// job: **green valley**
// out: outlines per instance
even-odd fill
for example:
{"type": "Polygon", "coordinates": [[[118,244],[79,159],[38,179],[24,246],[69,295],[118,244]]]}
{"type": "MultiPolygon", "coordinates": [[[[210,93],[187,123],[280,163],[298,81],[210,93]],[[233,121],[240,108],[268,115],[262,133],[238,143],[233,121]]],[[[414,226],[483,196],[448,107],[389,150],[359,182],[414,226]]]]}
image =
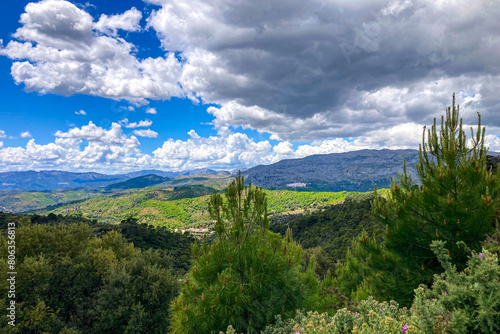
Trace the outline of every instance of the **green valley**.
{"type": "MultiPolygon", "coordinates": [[[[34,211],[33,212],[41,214],[47,214],[51,213],[78,216],[97,220],[104,223],[116,224],[123,220],[131,217],[137,219],[139,223],[144,223],[156,226],[164,226],[172,229],[193,226],[199,227],[211,225],[211,221],[207,210],[208,196],[216,190],[211,187],[199,185],[195,186],[187,186],[171,189],[149,189],[126,193],[116,193],[112,196],[98,196],[85,200],[34,211]]],[[[302,192],[279,190],[265,190],[268,202],[268,211],[271,217],[276,216],[302,213],[316,210],[343,202],[347,198],[353,198],[363,193],[337,192],[302,192]]]]}

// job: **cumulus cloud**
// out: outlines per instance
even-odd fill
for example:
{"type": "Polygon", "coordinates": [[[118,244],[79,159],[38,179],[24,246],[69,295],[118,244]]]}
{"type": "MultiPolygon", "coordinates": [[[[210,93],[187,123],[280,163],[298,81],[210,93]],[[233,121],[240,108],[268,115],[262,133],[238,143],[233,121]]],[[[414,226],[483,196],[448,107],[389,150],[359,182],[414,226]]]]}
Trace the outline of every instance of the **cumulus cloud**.
{"type": "Polygon", "coordinates": [[[87,113],[83,110],[78,110],[80,111],[75,111],[75,114],[80,115],[87,115],[87,113]]]}
{"type": "Polygon", "coordinates": [[[269,162],[268,154],[271,149],[271,144],[267,141],[256,142],[245,134],[239,133],[234,133],[227,136],[212,136],[207,138],[203,138],[198,135],[192,129],[189,134],[191,138],[184,141],[170,139],[164,142],[162,146],[153,152],[154,157],[160,165],[169,166],[176,169],[188,169],[209,166],[213,168],[225,168],[237,166],[252,166],[255,164],[269,162]]]}
{"type": "Polygon", "coordinates": [[[140,143],[134,135],[124,135],[119,124],[113,122],[110,129],[105,129],[97,126],[90,121],[89,124],[78,128],[72,128],[65,132],[61,131],[56,132],[54,142],[44,145],[36,144],[35,139],[30,139],[25,147],[5,147],[0,150],[0,163],[2,171],[22,169],[42,169],[89,170],[107,172],[119,171],[123,169],[138,169],[144,156],[139,149],[140,143]],[[85,145],[82,150],[81,144],[85,145]]]}
{"type": "Polygon", "coordinates": [[[157,114],[157,110],[154,108],[149,108],[144,111],[148,114],[157,114]]]}
{"type": "Polygon", "coordinates": [[[2,148],[4,144],[1,140],[0,143],[0,148],[2,148]]]}
{"type": "MultiPolygon", "coordinates": [[[[35,169],[59,169],[77,171],[121,172],[142,169],[186,170],[205,167],[229,170],[277,162],[284,159],[300,158],[315,154],[339,153],[364,149],[404,149],[408,148],[417,149],[420,142],[423,126],[416,123],[398,125],[368,132],[364,135],[354,138],[340,138],[317,140],[310,143],[294,146],[290,141],[281,141],[274,145],[267,140],[256,141],[245,134],[228,132],[214,136],[202,137],[194,129],[188,132],[189,138],[185,140],[168,139],[150,154],[140,151],[140,143],[136,136],[154,138],[159,135],[150,129],[134,130],[133,134],[125,134],[120,124],[114,122],[107,130],[90,122],[82,127],[73,127],[66,131],[56,131],[54,142],[44,145],[36,144],[35,139],[30,139],[25,147],[3,147],[0,143],[0,171],[35,169]]],[[[500,140],[498,136],[488,134],[485,139],[486,146],[490,146],[490,151],[500,151],[500,140]]]]}
{"type": "Polygon", "coordinates": [[[119,125],[120,124],[127,128],[150,127],[148,126],[151,126],[153,122],[151,120],[145,119],[147,120],[142,120],[138,122],[129,123],[129,120],[126,118],[122,119],[124,120],[119,121],[119,125]]]}
{"type": "Polygon", "coordinates": [[[95,125],[91,120],[89,124],[81,127],[82,128],[75,127],[66,132],[58,131],[55,134],[56,137],[70,139],[84,139],[91,143],[98,143],[112,145],[122,145],[133,148],[137,147],[140,145],[136,137],[125,135],[122,130],[121,125],[117,123],[112,123],[110,129],[108,130],[95,125]]]}
{"type": "MultiPolygon", "coordinates": [[[[470,96],[480,94],[474,106],[489,114],[494,114],[500,100],[494,93],[499,81],[500,59],[490,56],[500,51],[499,27],[500,3],[484,0],[466,6],[459,0],[443,2],[426,0],[342,1],[246,1],[204,2],[200,0],[168,1],[150,1],[162,7],[149,16],[148,26],[158,31],[164,49],[181,51],[185,59],[181,80],[182,86],[207,102],[219,104],[209,110],[215,117],[214,124],[222,128],[230,126],[256,129],[284,140],[308,140],[347,136],[358,136],[370,130],[412,122],[423,123],[441,114],[454,91],[470,96]]],[[[488,122],[500,125],[494,115],[488,122]]]]}
{"type": "Polygon", "coordinates": [[[148,129],[143,129],[145,130],[134,130],[133,133],[138,136],[143,137],[152,138],[156,138],[158,137],[158,133],[152,130],[148,129]]]}
{"type": "Polygon", "coordinates": [[[7,137],[4,130],[0,130],[0,138],[6,138],[7,137]]]}
{"type": "Polygon", "coordinates": [[[102,14],[97,22],[93,24],[93,28],[103,33],[114,36],[117,36],[117,31],[120,30],[134,32],[141,30],[140,23],[141,18],[142,20],[142,13],[134,7],[122,14],[107,16],[109,15],[102,14]]]}
{"type": "Polygon", "coordinates": [[[67,1],[53,0],[43,0],[36,3],[29,3],[20,18],[21,27],[12,35],[15,39],[0,49],[0,53],[14,60],[11,69],[11,73],[17,85],[23,83],[27,91],[36,91],[43,94],[52,93],[63,95],[83,94],[99,96],[118,100],[123,99],[140,103],[148,99],[168,99],[173,96],[185,96],[176,79],[180,76],[181,65],[173,53],[167,52],[164,57],[139,59],[134,56],[135,46],[122,38],[114,35],[117,29],[136,31],[141,14],[134,8],[120,15],[102,16],[96,24],[88,13],[67,1]],[[96,34],[96,28],[110,35],[96,34]]]}
{"type": "Polygon", "coordinates": [[[21,132],[20,135],[21,138],[31,138],[32,136],[30,132],[28,131],[23,131],[25,132],[21,132]]]}
{"type": "MultiPolygon", "coordinates": [[[[222,135],[238,127],[270,133],[273,139],[284,141],[319,141],[331,138],[359,138],[376,129],[397,129],[409,124],[430,124],[435,116],[439,117],[450,103],[451,93],[456,92],[465,121],[471,123],[477,111],[482,112],[484,125],[500,129],[500,98],[497,93],[500,88],[500,58],[491,56],[500,52],[499,29],[500,1],[482,0],[466,4],[461,0],[440,1],[418,0],[301,1],[297,0],[214,1],[190,0],[144,0],[156,7],[147,18],[146,30],[155,31],[165,52],[165,57],[140,59],[135,56],[136,46],[120,36],[119,31],[141,31],[140,22],[142,15],[135,7],[119,15],[102,15],[97,22],[85,11],[67,1],[43,0],[27,5],[14,38],[0,52],[14,60],[11,72],[16,83],[23,83],[28,91],[67,95],[86,94],[145,103],[150,99],[162,100],[177,96],[213,104],[207,111],[214,117],[213,124],[222,135]]],[[[148,108],[145,113],[156,114],[155,108],[148,108]]]]}

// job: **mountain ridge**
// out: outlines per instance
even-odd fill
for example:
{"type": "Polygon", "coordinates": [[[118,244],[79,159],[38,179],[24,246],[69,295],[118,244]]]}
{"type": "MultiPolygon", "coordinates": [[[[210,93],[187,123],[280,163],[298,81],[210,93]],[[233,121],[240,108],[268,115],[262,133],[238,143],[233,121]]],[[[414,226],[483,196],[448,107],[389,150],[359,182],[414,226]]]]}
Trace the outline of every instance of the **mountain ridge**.
{"type": "Polygon", "coordinates": [[[376,183],[381,188],[390,186],[390,177],[395,177],[403,171],[403,159],[407,160],[407,170],[416,176],[415,162],[418,162],[418,151],[409,149],[403,150],[391,150],[387,149],[377,150],[362,150],[339,153],[323,154],[318,154],[296,159],[285,159],[270,165],[261,165],[253,167],[242,173],[250,183],[270,189],[294,189],[308,191],[371,191],[376,183]]]}

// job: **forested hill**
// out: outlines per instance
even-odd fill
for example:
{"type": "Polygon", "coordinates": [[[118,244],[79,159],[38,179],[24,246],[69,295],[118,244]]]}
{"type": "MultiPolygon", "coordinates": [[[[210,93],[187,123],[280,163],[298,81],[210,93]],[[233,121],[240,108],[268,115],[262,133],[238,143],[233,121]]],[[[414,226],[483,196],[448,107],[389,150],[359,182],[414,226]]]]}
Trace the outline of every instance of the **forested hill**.
{"type": "Polygon", "coordinates": [[[172,256],[173,267],[182,271],[187,269],[191,258],[190,247],[191,243],[196,239],[189,234],[171,233],[169,229],[159,226],[153,226],[145,224],[138,224],[136,219],[131,218],[124,220],[119,224],[114,225],[99,223],[98,221],[69,215],[59,215],[51,213],[47,215],[5,213],[0,211],[0,233],[4,234],[9,222],[14,222],[18,226],[38,225],[43,226],[53,226],[83,224],[89,226],[93,229],[95,236],[101,237],[107,233],[113,231],[118,232],[128,242],[133,243],[135,247],[139,248],[144,251],[150,249],[161,250],[172,256]]]}
{"type": "Polygon", "coordinates": [[[403,171],[403,158],[407,163],[407,170],[416,177],[415,163],[418,162],[418,150],[384,150],[366,150],[310,156],[300,159],[283,160],[274,164],[257,166],[249,169],[243,173],[249,181],[256,185],[269,189],[292,189],[308,191],[357,191],[364,192],[373,190],[375,183],[380,188],[387,188],[390,184],[390,178],[396,176],[403,171]]]}
{"type": "Polygon", "coordinates": [[[353,238],[357,236],[364,230],[370,236],[375,236],[381,240],[384,230],[382,225],[373,219],[370,202],[371,198],[370,193],[350,201],[348,197],[345,202],[337,205],[332,205],[326,209],[308,214],[304,214],[280,217],[279,219],[272,219],[270,229],[274,232],[284,235],[289,226],[292,231],[294,240],[299,241],[304,249],[310,249],[317,248],[314,252],[318,261],[318,269],[322,270],[321,274],[325,274],[327,269],[333,270],[334,263],[344,258],[353,238]],[[324,249],[326,256],[322,253],[324,249]]]}

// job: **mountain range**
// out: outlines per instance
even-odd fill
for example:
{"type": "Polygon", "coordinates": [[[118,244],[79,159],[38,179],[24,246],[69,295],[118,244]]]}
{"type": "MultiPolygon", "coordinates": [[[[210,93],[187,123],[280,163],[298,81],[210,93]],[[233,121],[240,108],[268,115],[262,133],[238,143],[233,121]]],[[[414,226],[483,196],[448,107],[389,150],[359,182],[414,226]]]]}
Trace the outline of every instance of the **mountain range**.
{"type": "MultiPolygon", "coordinates": [[[[304,158],[283,160],[273,164],[256,166],[242,171],[247,181],[267,189],[310,191],[356,191],[363,192],[373,190],[375,183],[380,188],[389,187],[391,177],[395,177],[403,171],[403,159],[407,162],[407,171],[413,175],[414,182],[419,182],[415,167],[418,160],[418,150],[395,150],[383,149],[381,150],[363,150],[340,153],[313,155],[304,158]]],[[[32,171],[0,173],[0,190],[48,191],[49,190],[75,188],[98,188],[102,191],[108,192],[112,191],[155,186],[159,188],[175,187],[183,185],[210,184],[227,184],[234,175],[235,171],[219,171],[206,168],[179,172],[155,170],[144,170],[121,174],[108,175],[97,173],[74,173],[62,171],[32,171]]]]}
{"type": "Polygon", "coordinates": [[[418,182],[415,164],[418,160],[418,150],[394,150],[384,149],[382,150],[363,150],[341,153],[337,153],[308,156],[304,158],[283,160],[270,165],[262,165],[251,168],[243,173],[249,182],[267,189],[282,189],[312,191],[371,191],[376,183],[379,188],[386,188],[390,186],[390,178],[394,177],[403,172],[403,159],[406,160],[407,171],[412,173],[414,181],[418,182]]]}
{"type": "Polygon", "coordinates": [[[166,178],[204,174],[212,174],[225,173],[229,175],[229,172],[212,170],[205,168],[178,172],[155,170],[144,170],[122,174],[114,174],[110,175],[92,172],[78,173],[54,170],[36,171],[16,171],[0,173],[0,190],[12,190],[41,191],[72,188],[89,187],[104,187],[109,185],[152,174],[166,178]]]}

